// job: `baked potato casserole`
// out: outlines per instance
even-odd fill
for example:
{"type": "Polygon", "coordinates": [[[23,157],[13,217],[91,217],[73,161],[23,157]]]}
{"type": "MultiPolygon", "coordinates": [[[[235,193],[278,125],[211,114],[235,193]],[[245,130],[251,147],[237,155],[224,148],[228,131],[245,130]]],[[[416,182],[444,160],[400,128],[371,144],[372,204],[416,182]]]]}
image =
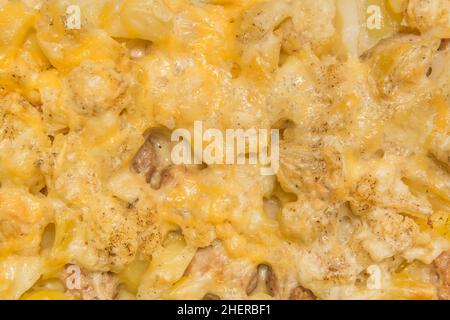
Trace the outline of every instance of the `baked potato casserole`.
{"type": "Polygon", "coordinates": [[[0,299],[450,299],[450,0],[0,0],[0,299]],[[259,164],[175,164],[171,158],[171,132],[178,128],[192,128],[195,121],[202,121],[204,129],[276,129],[280,131],[279,168],[275,175],[261,175],[259,164]]]}

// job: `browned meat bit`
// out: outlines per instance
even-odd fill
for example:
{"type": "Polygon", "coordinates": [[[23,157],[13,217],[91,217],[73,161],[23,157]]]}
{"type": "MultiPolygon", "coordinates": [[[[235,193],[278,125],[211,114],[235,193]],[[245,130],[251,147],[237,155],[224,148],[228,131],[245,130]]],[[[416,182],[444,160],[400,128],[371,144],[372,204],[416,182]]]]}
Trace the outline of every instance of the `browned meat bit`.
{"type": "Polygon", "coordinates": [[[167,169],[172,166],[171,157],[172,144],[170,140],[170,135],[166,129],[160,128],[155,128],[149,132],[146,140],[135,156],[132,162],[132,168],[136,173],[143,174],[145,177],[147,182],[155,189],[159,189],[164,176],[167,169]]]}
{"type": "Polygon", "coordinates": [[[48,196],[48,190],[47,186],[45,186],[39,191],[42,195],[47,196],[48,196]]]}
{"type": "Polygon", "coordinates": [[[298,286],[291,291],[289,299],[292,300],[314,300],[318,299],[316,297],[311,290],[305,288],[301,286],[298,286]]]}
{"type": "Polygon", "coordinates": [[[157,159],[153,144],[148,138],[139,150],[132,162],[132,168],[138,173],[142,173],[146,175],[148,181],[156,168],[157,159]]]}
{"type": "Polygon", "coordinates": [[[445,284],[450,285],[450,251],[446,251],[448,252],[444,252],[440,255],[434,260],[433,264],[439,276],[441,281],[445,284]]]}
{"type": "Polygon", "coordinates": [[[276,276],[271,267],[267,266],[266,265],[267,270],[266,271],[266,276],[265,281],[267,290],[269,295],[274,296],[275,296],[276,293],[278,288],[278,284],[276,276]]]}
{"type": "Polygon", "coordinates": [[[262,264],[257,267],[257,269],[254,274],[248,283],[246,290],[247,295],[251,295],[254,291],[262,291],[272,296],[275,296],[278,288],[277,280],[276,276],[271,267],[267,265],[262,264]]]}
{"type": "Polygon", "coordinates": [[[219,296],[214,294],[208,293],[203,297],[203,300],[221,300],[219,296]]]}
{"type": "Polygon", "coordinates": [[[444,50],[448,48],[450,43],[450,39],[441,39],[441,41],[440,45],[439,50],[444,50]]]}
{"type": "Polygon", "coordinates": [[[450,300],[450,251],[446,251],[448,252],[444,252],[434,260],[433,265],[439,277],[440,282],[440,286],[438,288],[438,298],[442,300],[450,300]]]}
{"type": "Polygon", "coordinates": [[[109,272],[88,272],[82,271],[77,265],[68,265],[62,276],[62,279],[68,293],[78,298],[85,300],[112,300],[117,294],[119,281],[116,275],[109,272]]]}
{"type": "MultiPolygon", "coordinates": [[[[219,284],[222,292],[226,291],[230,293],[232,299],[238,298],[245,293],[245,290],[254,273],[254,267],[250,262],[243,260],[232,260],[229,256],[221,241],[215,240],[210,246],[198,249],[194,257],[185,271],[184,275],[189,278],[198,278],[202,277],[204,279],[208,278],[213,283],[219,284]]],[[[204,292],[211,298],[211,292],[204,292]]]]}

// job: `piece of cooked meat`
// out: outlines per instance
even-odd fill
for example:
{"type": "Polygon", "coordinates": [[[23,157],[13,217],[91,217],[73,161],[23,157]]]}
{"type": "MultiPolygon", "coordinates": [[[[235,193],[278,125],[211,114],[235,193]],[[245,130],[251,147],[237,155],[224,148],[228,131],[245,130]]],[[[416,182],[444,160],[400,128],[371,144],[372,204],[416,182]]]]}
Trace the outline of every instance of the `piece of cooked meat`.
{"type": "Polygon", "coordinates": [[[305,288],[301,286],[298,286],[292,290],[289,299],[292,300],[314,300],[318,299],[316,297],[311,290],[305,288]]]}
{"type": "Polygon", "coordinates": [[[440,286],[438,288],[438,298],[442,300],[450,300],[450,251],[444,252],[435,259],[433,263],[433,266],[439,277],[440,282],[440,286]]]}
{"type": "Polygon", "coordinates": [[[167,173],[166,171],[172,166],[171,155],[172,145],[169,133],[164,128],[155,128],[150,130],[145,141],[133,159],[131,166],[134,171],[145,176],[147,182],[155,189],[159,189],[164,177],[167,173]]]}

